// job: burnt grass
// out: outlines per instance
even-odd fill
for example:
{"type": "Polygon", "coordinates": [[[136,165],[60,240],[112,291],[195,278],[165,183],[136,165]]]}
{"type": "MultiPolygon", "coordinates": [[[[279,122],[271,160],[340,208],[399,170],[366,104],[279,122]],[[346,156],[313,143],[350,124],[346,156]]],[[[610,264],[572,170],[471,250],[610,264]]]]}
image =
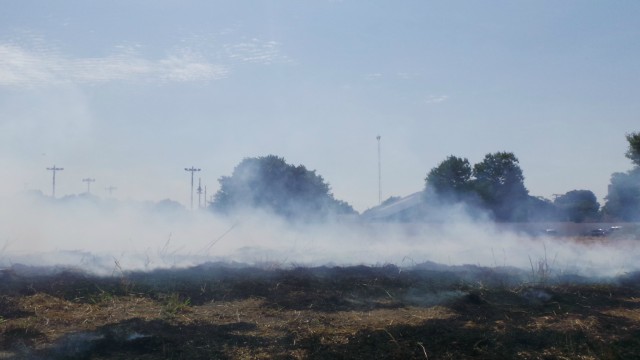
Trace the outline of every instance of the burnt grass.
{"type": "Polygon", "coordinates": [[[486,268],[474,266],[445,266],[429,263],[403,268],[392,266],[308,267],[256,267],[211,263],[190,268],[135,272],[115,271],[111,276],[98,276],[68,268],[43,268],[15,265],[0,271],[0,359],[472,359],[639,359],[640,352],[640,275],[634,273],[611,279],[588,279],[528,272],[510,268],[486,268]]]}

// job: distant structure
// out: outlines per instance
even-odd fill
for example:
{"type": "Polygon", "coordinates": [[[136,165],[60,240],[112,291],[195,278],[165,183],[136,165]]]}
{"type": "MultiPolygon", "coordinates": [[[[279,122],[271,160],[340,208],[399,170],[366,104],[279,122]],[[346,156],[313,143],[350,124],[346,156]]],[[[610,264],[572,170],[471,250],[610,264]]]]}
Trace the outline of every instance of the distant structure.
{"type": "Polygon", "coordinates": [[[196,168],[192,166],[191,168],[185,168],[185,171],[191,172],[191,194],[190,209],[193,210],[193,195],[194,177],[194,172],[198,172],[202,170],[198,168],[196,168]]]}
{"type": "Polygon", "coordinates": [[[105,189],[109,194],[109,196],[112,196],[113,191],[117,189],[117,187],[113,186],[108,186],[110,187],[105,187],[105,189]]]}
{"type": "Polygon", "coordinates": [[[377,139],[378,147],[378,186],[379,204],[383,203],[382,202],[381,180],[381,147],[380,145],[381,137],[379,134],[376,139],[377,139]]]}
{"type": "Polygon", "coordinates": [[[53,175],[52,180],[52,198],[55,198],[56,177],[56,172],[64,170],[64,168],[59,168],[54,165],[53,167],[49,168],[47,168],[48,171],[52,171],[53,175]]]}
{"type": "Polygon", "coordinates": [[[91,178],[85,178],[81,180],[83,181],[81,182],[86,182],[87,184],[87,193],[89,194],[91,193],[90,190],[91,183],[96,181],[95,179],[91,178]]]}
{"type": "Polygon", "coordinates": [[[377,206],[362,213],[361,219],[372,222],[406,222],[415,221],[415,219],[424,218],[421,208],[423,204],[422,192],[420,191],[383,205],[377,206]]]}

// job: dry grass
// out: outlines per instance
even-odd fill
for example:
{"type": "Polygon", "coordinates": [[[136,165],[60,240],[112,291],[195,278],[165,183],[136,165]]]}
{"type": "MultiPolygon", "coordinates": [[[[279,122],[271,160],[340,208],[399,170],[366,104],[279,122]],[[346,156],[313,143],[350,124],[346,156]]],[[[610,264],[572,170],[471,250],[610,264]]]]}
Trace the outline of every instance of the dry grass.
{"type": "Polygon", "coordinates": [[[190,269],[157,271],[150,273],[121,273],[111,278],[99,278],[76,272],[60,272],[47,275],[16,271],[5,273],[0,284],[0,359],[377,359],[623,359],[640,358],[640,287],[635,276],[629,276],[614,284],[560,284],[547,277],[544,283],[526,285],[527,273],[515,275],[506,270],[463,267],[433,270],[426,266],[401,270],[396,267],[300,268],[286,270],[201,266],[190,269]]]}

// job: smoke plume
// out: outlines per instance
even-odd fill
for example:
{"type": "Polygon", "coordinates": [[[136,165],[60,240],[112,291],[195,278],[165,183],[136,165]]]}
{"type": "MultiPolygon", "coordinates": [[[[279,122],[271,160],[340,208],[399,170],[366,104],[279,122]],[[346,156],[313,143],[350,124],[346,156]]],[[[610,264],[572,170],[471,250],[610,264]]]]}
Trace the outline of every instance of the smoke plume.
{"type": "Polygon", "coordinates": [[[405,267],[431,263],[453,266],[471,265],[492,268],[516,268],[536,274],[542,267],[556,275],[571,274],[586,276],[615,276],[638,270],[637,258],[640,253],[638,242],[623,236],[601,241],[581,242],[562,237],[534,236],[488,222],[476,215],[469,216],[464,209],[453,207],[441,210],[449,221],[428,223],[397,223],[367,222],[352,218],[312,223],[293,223],[264,212],[250,211],[224,217],[205,210],[191,212],[181,207],[146,203],[111,202],[88,196],[56,200],[43,197],[22,195],[2,202],[0,213],[0,266],[6,267],[18,264],[57,267],[71,267],[103,275],[110,275],[120,271],[184,267],[210,262],[277,267],[334,265],[367,265],[376,266],[390,264],[405,267]]]}

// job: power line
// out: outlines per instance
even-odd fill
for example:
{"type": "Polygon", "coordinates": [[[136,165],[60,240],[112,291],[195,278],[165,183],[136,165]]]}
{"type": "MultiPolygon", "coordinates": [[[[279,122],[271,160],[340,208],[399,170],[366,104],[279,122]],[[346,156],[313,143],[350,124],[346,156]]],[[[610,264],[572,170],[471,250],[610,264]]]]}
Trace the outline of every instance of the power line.
{"type": "Polygon", "coordinates": [[[191,172],[191,198],[190,207],[192,211],[193,209],[193,195],[194,177],[194,172],[198,172],[202,170],[198,168],[196,168],[192,166],[191,168],[185,168],[185,171],[187,171],[191,172]]]}
{"type": "Polygon", "coordinates": [[[52,179],[52,198],[55,198],[55,194],[56,178],[56,172],[64,170],[64,168],[59,168],[54,165],[53,167],[49,168],[47,168],[48,171],[52,171],[53,174],[52,179]]]}
{"type": "Polygon", "coordinates": [[[201,196],[203,192],[203,189],[201,185],[201,179],[199,178],[198,186],[197,190],[198,198],[198,208],[200,209],[202,207],[201,204],[201,196]]]}
{"type": "Polygon", "coordinates": [[[91,183],[96,181],[95,179],[91,178],[86,178],[82,179],[82,182],[86,182],[87,184],[87,193],[90,194],[90,189],[91,183]]]}

